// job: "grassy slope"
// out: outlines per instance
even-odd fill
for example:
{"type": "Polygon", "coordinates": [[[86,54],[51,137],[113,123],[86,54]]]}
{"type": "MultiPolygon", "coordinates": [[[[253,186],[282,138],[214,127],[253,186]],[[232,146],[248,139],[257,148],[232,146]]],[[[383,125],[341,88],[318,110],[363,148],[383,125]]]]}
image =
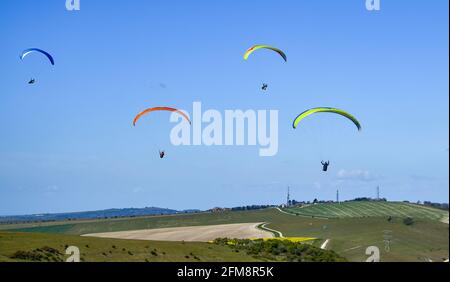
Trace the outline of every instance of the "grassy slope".
{"type": "Polygon", "coordinates": [[[412,226],[408,226],[404,225],[401,219],[395,219],[389,223],[385,218],[364,218],[332,219],[328,220],[322,219],[310,219],[302,217],[294,217],[294,219],[287,221],[279,221],[269,226],[277,230],[282,230],[285,236],[297,236],[300,234],[303,236],[332,239],[327,247],[331,249],[352,261],[363,261],[366,257],[364,254],[367,247],[372,246],[379,246],[383,261],[423,261],[429,258],[435,261],[441,261],[449,256],[449,232],[448,225],[439,222],[426,220],[418,221],[412,226]],[[384,251],[384,238],[387,230],[392,237],[391,248],[390,252],[384,251]]]}
{"type": "Polygon", "coordinates": [[[372,217],[385,217],[389,216],[398,217],[409,217],[433,220],[440,220],[449,215],[448,212],[428,207],[405,203],[387,202],[346,202],[348,203],[334,204],[323,204],[313,205],[302,208],[294,208],[286,209],[286,211],[301,215],[331,218],[372,217]]]}
{"type": "Polygon", "coordinates": [[[147,229],[175,227],[214,225],[238,223],[272,222],[273,221],[265,219],[267,215],[273,215],[278,213],[263,211],[251,211],[247,212],[208,213],[168,216],[134,218],[107,220],[103,220],[88,222],[71,222],[70,224],[62,223],[59,225],[53,223],[49,224],[44,223],[34,227],[23,226],[19,229],[10,226],[14,231],[67,234],[80,235],[84,234],[108,232],[147,229]]]}
{"type": "Polygon", "coordinates": [[[270,222],[267,227],[280,231],[287,237],[313,237],[331,240],[329,247],[352,261],[363,261],[366,257],[364,253],[366,248],[373,245],[379,246],[382,253],[382,259],[386,261],[423,261],[429,258],[435,261],[439,261],[449,256],[449,230],[448,225],[434,220],[420,219],[412,226],[403,225],[402,218],[395,218],[392,222],[388,222],[386,217],[326,219],[312,218],[285,214],[273,209],[268,210],[241,212],[230,212],[218,214],[202,214],[111,220],[65,224],[61,226],[55,225],[45,226],[28,230],[32,232],[51,232],[72,234],[76,235],[90,233],[140,229],[153,228],[220,224],[254,222],[270,222]],[[391,231],[392,235],[391,251],[389,253],[384,251],[383,233],[387,230],[391,231]]]}
{"type": "Polygon", "coordinates": [[[242,262],[257,261],[253,258],[243,253],[237,253],[232,251],[229,247],[203,243],[184,243],[125,240],[90,238],[70,235],[52,234],[18,233],[0,232],[0,262],[4,262],[15,261],[8,258],[17,251],[30,251],[44,247],[52,247],[64,254],[65,246],[77,246],[80,250],[82,259],[87,262],[143,262],[147,260],[154,262],[162,261],[167,262],[173,261],[180,262],[204,262],[225,261],[242,262]],[[157,256],[152,255],[151,252],[156,249],[157,256]],[[199,258],[200,260],[195,259],[193,255],[199,258]]]}

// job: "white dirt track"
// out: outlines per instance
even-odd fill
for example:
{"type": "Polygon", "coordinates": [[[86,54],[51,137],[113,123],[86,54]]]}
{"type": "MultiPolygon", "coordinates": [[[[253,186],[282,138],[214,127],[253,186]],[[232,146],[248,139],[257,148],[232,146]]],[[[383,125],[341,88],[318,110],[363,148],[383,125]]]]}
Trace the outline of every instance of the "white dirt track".
{"type": "Polygon", "coordinates": [[[126,231],[102,233],[86,234],[81,236],[90,237],[106,238],[119,239],[143,240],[158,241],[175,241],[198,242],[208,242],[218,238],[234,238],[238,239],[259,238],[271,238],[275,237],[272,233],[259,229],[258,226],[264,223],[246,223],[242,224],[232,224],[222,225],[202,226],[167,228],[126,231]]]}

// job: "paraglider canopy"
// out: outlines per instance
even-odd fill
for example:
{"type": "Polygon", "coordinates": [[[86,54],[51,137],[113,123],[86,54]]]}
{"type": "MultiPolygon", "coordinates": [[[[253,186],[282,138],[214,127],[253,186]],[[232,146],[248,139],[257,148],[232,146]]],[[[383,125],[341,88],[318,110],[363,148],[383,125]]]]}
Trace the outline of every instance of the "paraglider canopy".
{"type": "Polygon", "coordinates": [[[244,55],[244,60],[247,60],[250,55],[257,50],[262,49],[268,49],[278,53],[284,60],[286,63],[287,61],[287,57],[285,53],[281,50],[277,48],[271,46],[265,45],[256,45],[248,49],[244,55]]]}
{"type": "Polygon", "coordinates": [[[191,125],[192,123],[188,116],[183,112],[177,109],[168,107],[153,107],[155,108],[150,108],[144,111],[137,115],[133,122],[133,125],[136,126],[137,121],[142,117],[147,114],[157,111],[164,111],[175,112],[179,114],[185,118],[191,125]]]}
{"type": "Polygon", "coordinates": [[[22,60],[27,56],[32,53],[40,53],[47,57],[51,64],[54,65],[55,65],[55,62],[53,57],[47,52],[43,50],[36,48],[30,48],[25,50],[24,50],[21,55],[20,58],[22,60]]]}
{"type": "Polygon", "coordinates": [[[302,120],[311,115],[318,113],[332,113],[340,115],[347,118],[348,119],[354,123],[360,132],[362,129],[362,127],[360,123],[354,116],[347,112],[339,109],[333,108],[322,107],[320,108],[314,108],[306,111],[302,113],[295,119],[293,124],[293,128],[296,129],[298,125],[302,120]]]}

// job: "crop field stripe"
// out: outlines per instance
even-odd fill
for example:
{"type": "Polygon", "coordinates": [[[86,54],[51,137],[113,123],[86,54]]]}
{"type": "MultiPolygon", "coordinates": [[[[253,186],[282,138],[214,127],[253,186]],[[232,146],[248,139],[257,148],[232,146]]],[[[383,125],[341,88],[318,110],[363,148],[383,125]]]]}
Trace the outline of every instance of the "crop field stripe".
{"type": "Polygon", "coordinates": [[[353,210],[346,205],[343,205],[338,207],[340,209],[342,213],[346,214],[350,217],[359,217],[359,212],[358,212],[354,210],[353,210]]]}
{"type": "Polygon", "coordinates": [[[438,213],[434,213],[425,209],[420,209],[419,211],[420,213],[425,215],[429,215],[430,218],[436,219],[440,219],[442,216],[438,213]]]}
{"type": "Polygon", "coordinates": [[[330,206],[321,205],[321,208],[324,210],[330,211],[334,216],[341,216],[341,212],[338,208],[337,212],[330,207],[330,206]]]}
{"type": "Polygon", "coordinates": [[[364,206],[366,210],[366,211],[370,212],[371,210],[371,214],[375,215],[376,216],[384,216],[386,212],[380,211],[380,207],[373,203],[367,202],[369,203],[365,203],[361,206],[364,206]]]}
{"type": "Polygon", "coordinates": [[[348,215],[350,216],[348,217],[360,217],[361,215],[353,210],[353,209],[346,204],[343,204],[341,208],[342,212],[348,215]]]}
{"type": "Polygon", "coordinates": [[[278,211],[284,214],[285,214],[289,215],[294,216],[296,215],[295,210],[288,208],[286,209],[276,208],[278,211]]]}
{"type": "Polygon", "coordinates": [[[354,204],[347,205],[347,208],[351,210],[353,210],[358,213],[358,217],[362,217],[367,215],[368,216],[373,215],[373,213],[369,213],[371,212],[367,211],[367,207],[361,203],[352,203],[354,204]]]}
{"type": "Polygon", "coordinates": [[[313,218],[311,217],[317,218],[328,219],[333,217],[329,215],[318,215],[312,211],[310,210],[313,208],[309,207],[308,208],[307,210],[302,208],[298,209],[299,208],[288,209],[286,210],[290,211],[290,215],[303,217],[308,218],[313,218]]]}
{"type": "Polygon", "coordinates": [[[394,205],[390,205],[389,208],[395,210],[399,216],[412,217],[413,215],[413,214],[417,211],[406,208],[403,204],[399,203],[394,203],[394,205]]]}
{"type": "Polygon", "coordinates": [[[288,208],[290,209],[279,210],[283,213],[288,214],[294,216],[301,214],[305,214],[305,215],[309,213],[306,210],[305,212],[301,211],[300,212],[296,209],[294,209],[288,208]]]}
{"type": "Polygon", "coordinates": [[[402,212],[397,208],[398,209],[391,207],[393,206],[384,203],[380,203],[380,205],[384,207],[388,210],[392,212],[394,216],[398,216],[401,215],[406,217],[410,216],[409,215],[402,212]]]}
{"type": "Polygon", "coordinates": [[[410,216],[411,217],[415,215],[413,214],[417,214],[417,211],[415,210],[409,209],[409,208],[404,206],[404,204],[396,203],[398,204],[393,204],[395,205],[395,209],[400,213],[404,213],[406,216],[410,216]]]}
{"type": "Polygon", "coordinates": [[[427,210],[420,206],[415,207],[411,205],[407,204],[403,204],[404,208],[410,210],[412,215],[416,214],[423,215],[422,217],[436,220],[440,219],[440,216],[438,212],[434,211],[435,212],[427,210]]]}
{"type": "Polygon", "coordinates": [[[307,218],[315,217],[317,218],[328,219],[331,217],[329,216],[318,216],[315,214],[308,211],[304,212],[301,207],[299,210],[298,208],[294,208],[282,209],[277,208],[277,210],[284,214],[286,214],[292,216],[297,216],[307,218]]]}
{"type": "MultiPolygon", "coordinates": [[[[358,212],[360,217],[365,216],[375,216],[378,214],[375,212],[370,212],[367,208],[367,206],[361,203],[356,203],[354,208],[352,209],[358,212]]],[[[349,206],[348,208],[350,208],[349,206]]]]}
{"type": "Polygon", "coordinates": [[[308,210],[303,210],[299,212],[306,212],[306,213],[311,215],[312,216],[328,215],[329,217],[330,213],[325,211],[324,210],[324,209],[318,206],[312,206],[307,209],[308,210]]]}
{"type": "Polygon", "coordinates": [[[361,206],[355,206],[355,208],[353,210],[357,213],[359,217],[372,216],[377,216],[377,214],[372,212],[369,212],[367,209],[367,207],[361,206]]]}
{"type": "Polygon", "coordinates": [[[438,215],[435,213],[430,212],[425,210],[421,208],[415,208],[409,207],[405,205],[409,210],[413,211],[415,211],[411,213],[413,213],[421,215],[426,218],[433,219],[438,219],[438,215]]]}
{"type": "Polygon", "coordinates": [[[372,203],[367,203],[367,206],[373,208],[371,209],[376,210],[378,215],[383,216],[390,216],[392,213],[384,207],[378,204],[372,203]]]}
{"type": "Polygon", "coordinates": [[[357,202],[332,203],[328,203],[307,206],[300,208],[292,208],[286,209],[291,213],[299,216],[323,218],[351,218],[374,217],[386,217],[390,216],[397,217],[409,217],[436,220],[441,220],[448,216],[448,213],[435,209],[407,203],[393,202],[357,202]]]}
{"type": "Polygon", "coordinates": [[[434,219],[441,219],[444,217],[445,217],[446,212],[445,211],[441,211],[436,209],[432,209],[427,207],[414,205],[412,204],[406,204],[412,209],[416,209],[422,213],[427,214],[428,214],[434,219]]]}
{"type": "Polygon", "coordinates": [[[403,204],[399,204],[401,203],[397,204],[396,208],[399,212],[403,212],[409,216],[412,217],[419,212],[416,211],[418,210],[415,210],[411,209],[403,204]]]}
{"type": "Polygon", "coordinates": [[[337,217],[341,217],[346,216],[346,214],[342,212],[342,210],[334,207],[333,204],[325,205],[327,204],[321,204],[321,208],[322,210],[327,211],[337,217]]]}
{"type": "Polygon", "coordinates": [[[435,208],[424,206],[420,206],[413,204],[407,204],[409,205],[416,208],[419,207],[430,212],[442,214],[442,216],[448,216],[449,214],[449,212],[448,211],[440,210],[435,208]]]}
{"type": "Polygon", "coordinates": [[[309,208],[309,209],[315,213],[318,214],[316,213],[323,214],[329,214],[329,211],[321,205],[315,205],[309,208]]]}
{"type": "Polygon", "coordinates": [[[340,206],[342,210],[347,212],[353,215],[351,216],[354,217],[361,217],[363,213],[363,212],[359,207],[357,204],[351,205],[349,205],[345,203],[344,204],[340,206]]]}
{"type": "MultiPolygon", "coordinates": [[[[316,205],[316,206],[310,208],[310,211],[314,213],[315,214],[319,214],[321,215],[326,214],[330,214],[330,212],[326,209],[320,206],[316,205]]],[[[335,215],[333,211],[331,214],[333,216],[335,215]]]]}
{"type": "Polygon", "coordinates": [[[378,204],[372,203],[373,207],[379,210],[385,216],[398,216],[398,213],[396,209],[394,213],[392,209],[389,209],[384,206],[380,204],[378,204]]]}
{"type": "Polygon", "coordinates": [[[380,208],[373,205],[370,203],[366,203],[363,205],[366,211],[370,214],[374,216],[384,216],[385,214],[384,212],[379,209],[380,208]]]}
{"type": "Polygon", "coordinates": [[[342,216],[352,217],[352,212],[347,211],[345,207],[341,207],[336,204],[337,205],[333,204],[332,205],[328,205],[327,208],[331,210],[334,210],[337,215],[342,216]]]}

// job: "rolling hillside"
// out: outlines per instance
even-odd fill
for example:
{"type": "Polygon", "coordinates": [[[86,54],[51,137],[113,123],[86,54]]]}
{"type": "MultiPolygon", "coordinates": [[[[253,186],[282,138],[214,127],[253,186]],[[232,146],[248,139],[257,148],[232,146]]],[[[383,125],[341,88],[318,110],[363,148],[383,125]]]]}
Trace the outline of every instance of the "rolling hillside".
{"type": "Polygon", "coordinates": [[[410,217],[418,219],[441,220],[448,217],[448,212],[441,210],[413,204],[396,202],[347,202],[343,203],[321,204],[307,206],[299,208],[291,208],[283,209],[283,211],[297,215],[312,217],[333,218],[353,218],[376,217],[398,217],[403,218],[410,217]]]}
{"type": "Polygon", "coordinates": [[[88,238],[77,236],[54,234],[14,233],[9,233],[0,232],[0,262],[21,262],[26,261],[30,262],[41,261],[64,261],[68,257],[65,253],[65,249],[69,246],[76,246],[80,249],[82,261],[87,262],[202,262],[214,262],[227,261],[248,262],[261,261],[251,256],[244,253],[238,253],[227,247],[206,243],[164,242],[108,239],[100,238],[88,238]],[[20,257],[15,257],[18,252],[23,253],[20,257]],[[47,248],[51,251],[44,252],[47,248]]]}
{"type": "MultiPolygon", "coordinates": [[[[3,226],[8,232],[0,234],[0,238],[11,232],[47,233],[40,235],[39,241],[47,236],[62,235],[78,235],[90,233],[122,231],[161,228],[259,222],[268,222],[267,227],[280,232],[286,237],[312,237],[322,239],[316,241],[319,247],[324,240],[329,239],[329,243],[327,249],[332,250],[352,261],[362,261],[366,259],[365,251],[368,246],[377,246],[381,249],[382,261],[392,261],[396,262],[405,261],[442,261],[448,258],[449,252],[449,225],[439,221],[441,215],[447,215],[444,211],[413,205],[393,203],[348,203],[342,205],[351,210],[343,209],[348,215],[341,218],[333,217],[326,219],[315,216],[297,216],[291,213],[272,208],[263,210],[216,213],[206,213],[160,216],[137,218],[63,222],[13,225],[3,226]],[[414,216],[414,222],[411,226],[404,224],[403,219],[407,216],[414,216]],[[386,251],[384,239],[388,235],[391,241],[390,251],[386,251]],[[391,221],[386,220],[389,215],[395,216],[391,221]],[[364,204],[369,204],[370,209],[364,210],[364,204]],[[385,212],[381,212],[386,204],[390,208],[384,208],[385,212]],[[400,208],[395,213],[395,208],[400,208]]],[[[318,208],[328,206],[323,204],[299,209],[292,209],[293,212],[304,211],[313,211],[318,208]]],[[[330,205],[336,213],[340,208],[330,205]]],[[[331,212],[325,213],[321,214],[330,216],[331,212]]],[[[132,251],[137,252],[138,248],[132,251]]]]}

